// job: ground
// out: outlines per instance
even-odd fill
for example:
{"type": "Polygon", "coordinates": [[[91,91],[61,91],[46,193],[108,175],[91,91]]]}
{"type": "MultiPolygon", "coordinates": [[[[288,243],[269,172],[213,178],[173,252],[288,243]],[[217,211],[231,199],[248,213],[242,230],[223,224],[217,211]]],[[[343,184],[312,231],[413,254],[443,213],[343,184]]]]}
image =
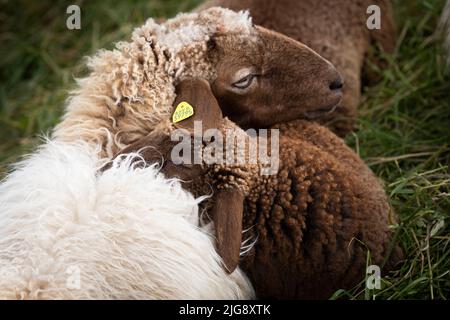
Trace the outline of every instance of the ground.
{"type": "MultiPolygon", "coordinates": [[[[381,290],[356,289],[349,291],[338,290],[332,298],[347,297],[354,299],[450,299],[450,70],[446,68],[439,36],[435,29],[445,0],[428,0],[406,1],[396,0],[395,8],[399,36],[396,54],[386,57],[390,64],[382,69],[369,65],[372,75],[379,79],[378,84],[366,86],[357,129],[347,140],[384,182],[392,204],[400,219],[399,223],[392,226],[405,253],[405,260],[399,271],[383,277],[381,290]]],[[[8,172],[9,166],[23,155],[32,151],[59,120],[69,91],[74,87],[74,78],[85,74],[84,57],[101,48],[111,48],[114,42],[128,38],[132,29],[142,23],[150,16],[168,17],[179,11],[187,11],[201,0],[65,1],[14,1],[2,0],[0,14],[0,40],[2,44],[0,54],[0,178],[8,172]],[[66,25],[66,7],[77,2],[82,9],[81,30],[67,30],[66,25]]]]}

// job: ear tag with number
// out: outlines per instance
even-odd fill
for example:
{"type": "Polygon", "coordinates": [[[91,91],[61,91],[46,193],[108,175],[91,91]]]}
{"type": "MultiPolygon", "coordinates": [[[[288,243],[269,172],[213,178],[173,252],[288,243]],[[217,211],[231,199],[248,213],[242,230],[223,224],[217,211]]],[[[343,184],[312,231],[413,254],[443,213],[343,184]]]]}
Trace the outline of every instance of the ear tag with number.
{"type": "Polygon", "coordinates": [[[173,123],[177,123],[193,116],[194,114],[194,108],[188,103],[184,101],[181,101],[177,106],[172,116],[172,121],[173,123]]]}

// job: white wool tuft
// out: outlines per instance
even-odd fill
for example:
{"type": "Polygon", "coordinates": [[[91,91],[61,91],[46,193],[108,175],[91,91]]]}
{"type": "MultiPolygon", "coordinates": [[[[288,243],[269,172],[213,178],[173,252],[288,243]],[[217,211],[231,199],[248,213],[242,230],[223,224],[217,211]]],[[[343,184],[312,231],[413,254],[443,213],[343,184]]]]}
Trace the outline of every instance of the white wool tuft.
{"type": "Polygon", "coordinates": [[[166,180],[154,166],[145,168],[134,168],[132,164],[133,155],[114,161],[112,168],[99,175],[98,170],[104,164],[88,144],[79,142],[70,144],[48,141],[40,150],[17,165],[16,170],[0,184],[0,298],[17,299],[221,299],[254,298],[254,293],[250,283],[239,269],[230,276],[224,272],[213,244],[215,240],[204,229],[199,227],[198,208],[199,201],[183,190],[177,180],[166,180]]]}
{"type": "Polygon", "coordinates": [[[156,24],[153,19],[149,19],[143,27],[139,28],[135,35],[146,29],[153,31],[159,46],[167,48],[175,54],[183,48],[194,43],[207,41],[211,35],[219,33],[229,33],[250,34],[253,29],[252,21],[248,11],[242,11],[237,13],[228,9],[222,8],[214,8],[198,13],[181,13],[161,25],[156,24]]]}

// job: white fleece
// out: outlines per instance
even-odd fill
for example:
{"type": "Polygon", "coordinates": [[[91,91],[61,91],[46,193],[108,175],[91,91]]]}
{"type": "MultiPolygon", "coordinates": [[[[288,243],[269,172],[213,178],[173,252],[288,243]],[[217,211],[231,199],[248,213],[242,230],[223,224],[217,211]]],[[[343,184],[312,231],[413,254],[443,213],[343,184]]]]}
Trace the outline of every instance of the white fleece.
{"type": "Polygon", "coordinates": [[[254,298],[254,292],[248,280],[239,269],[230,276],[226,274],[221,266],[220,258],[215,251],[212,237],[205,228],[199,227],[198,204],[201,200],[184,191],[176,180],[166,180],[155,167],[135,168],[131,164],[132,156],[116,160],[112,168],[100,174],[98,170],[102,165],[96,154],[85,142],[69,143],[47,141],[38,151],[17,165],[15,170],[0,184],[0,298],[7,299],[220,299],[254,298]]]}

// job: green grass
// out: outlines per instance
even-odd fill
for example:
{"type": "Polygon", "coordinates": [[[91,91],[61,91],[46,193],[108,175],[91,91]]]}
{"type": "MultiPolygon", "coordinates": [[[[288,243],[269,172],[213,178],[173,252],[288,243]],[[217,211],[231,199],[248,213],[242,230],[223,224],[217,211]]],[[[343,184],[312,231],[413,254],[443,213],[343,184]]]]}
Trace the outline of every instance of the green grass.
{"type": "MultiPolygon", "coordinates": [[[[359,131],[347,140],[366,161],[378,176],[384,180],[392,205],[402,221],[395,227],[398,239],[406,255],[406,261],[398,272],[385,278],[383,289],[375,293],[378,299],[450,299],[450,169],[450,78],[443,59],[439,38],[435,33],[436,24],[444,3],[443,1],[396,1],[396,13],[399,30],[399,39],[396,52],[393,56],[387,58],[390,62],[389,67],[379,71],[372,65],[373,70],[381,80],[377,85],[364,89],[364,100],[360,110],[359,131]]],[[[367,298],[367,292],[356,289],[349,295],[354,298],[367,298]]]]}
{"type": "MultiPolygon", "coordinates": [[[[391,63],[382,71],[371,65],[371,72],[379,78],[380,82],[364,89],[364,100],[361,106],[357,132],[349,137],[348,141],[384,182],[392,204],[400,219],[399,224],[394,226],[398,240],[405,251],[405,261],[400,270],[383,278],[383,288],[374,292],[356,288],[350,291],[338,291],[335,296],[360,299],[384,299],[450,299],[450,107],[450,72],[446,70],[439,40],[434,32],[444,0],[401,1],[397,0],[395,6],[400,35],[395,55],[384,57],[391,63]]],[[[82,30],[68,31],[65,26],[66,9],[73,1],[0,1],[1,49],[0,66],[0,176],[5,174],[9,165],[39,144],[39,135],[48,132],[59,121],[68,92],[74,85],[73,78],[85,74],[83,57],[91,54],[100,48],[111,48],[114,42],[128,38],[132,29],[142,23],[150,16],[170,16],[179,11],[187,11],[201,0],[89,1],[74,1],[82,7],[82,30]]]]}
{"type": "Polygon", "coordinates": [[[186,11],[198,4],[201,0],[192,0],[182,1],[178,0],[84,1],[28,1],[0,0],[0,24],[2,28],[0,34],[0,112],[0,175],[7,170],[5,164],[14,162],[18,156],[30,151],[39,141],[39,135],[48,132],[59,120],[64,110],[64,103],[69,91],[74,85],[74,78],[85,74],[84,57],[92,54],[100,48],[112,48],[115,42],[130,38],[132,30],[151,16],[168,17],[180,11],[186,11]],[[81,8],[81,30],[67,30],[66,25],[66,8],[72,4],[78,4],[81,8]]]}

